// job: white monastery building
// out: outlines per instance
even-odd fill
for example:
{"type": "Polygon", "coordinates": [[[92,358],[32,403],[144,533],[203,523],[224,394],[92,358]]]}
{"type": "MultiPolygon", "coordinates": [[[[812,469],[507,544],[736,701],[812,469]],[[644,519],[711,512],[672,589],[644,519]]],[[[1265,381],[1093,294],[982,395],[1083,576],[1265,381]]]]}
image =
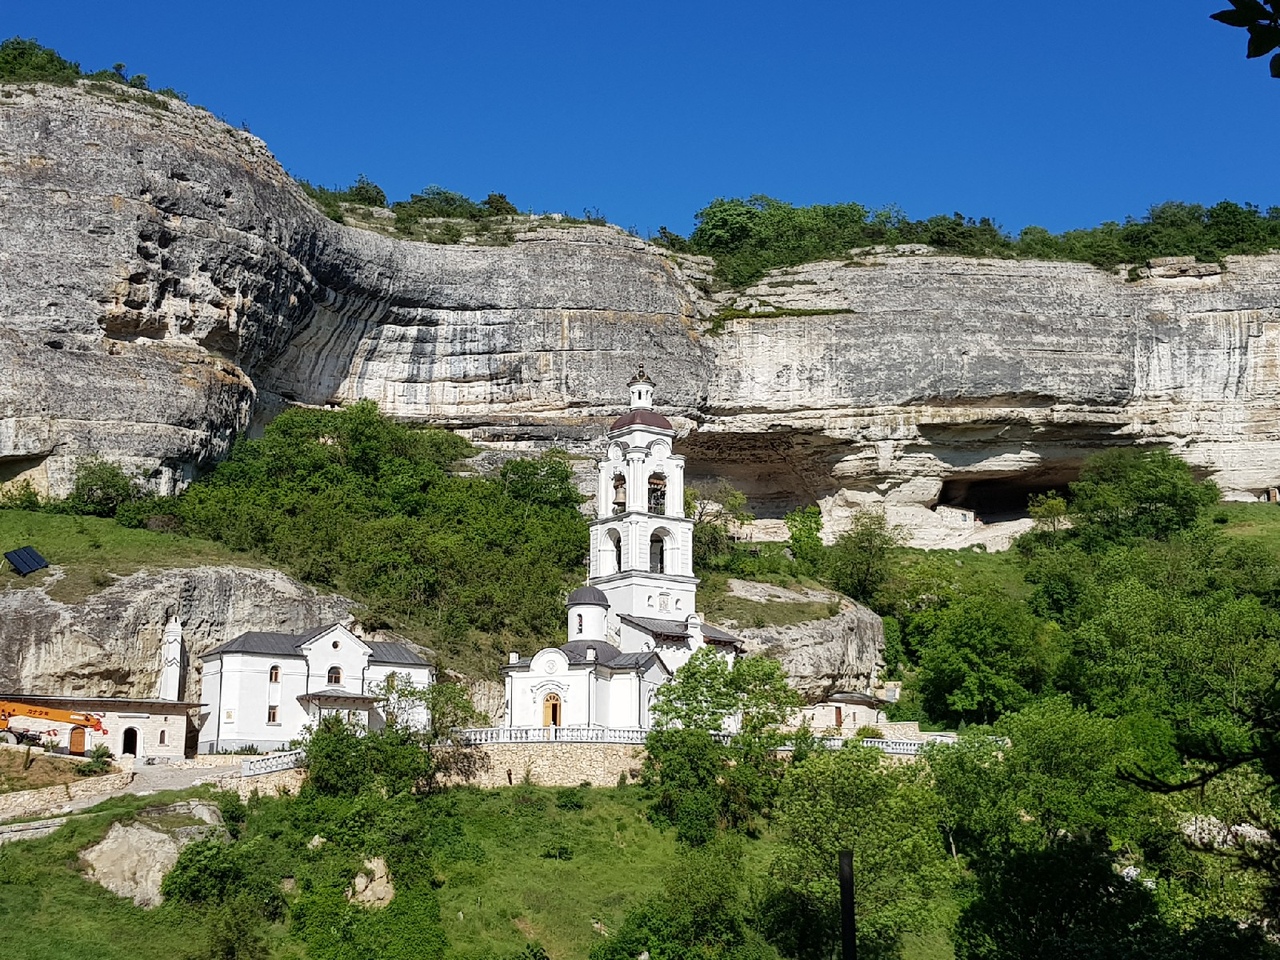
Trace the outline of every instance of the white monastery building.
{"type": "Polygon", "coordinates": [[[668,420],[652,409],[654,384],[642,367],[629,383],[631,409],[609,427],[607,455],[599,462],[595,517],[591,521],[588,583],[567,598],[567,642],[523,659],[513,652],[504,668],[507,727],[554,727],[649,728],[653,695],[698,649],[711,644],[731,661],[741,648],[741,641],[700,619],[696,611],[696,580],[692,565],[693,520],[684,515],[684,458],[671,451],[676,432],[668,420]]]}
{"type": "Polygon", "coordinates": [[[201,656],[203,662],[202,697],[208,712],[202,712],[197,748],[203,754],[254,746],[264,751],[284,749],[322,716],[338,712],[375,730],[384,725],[377,694],[393,674],[423,688],[434,682],[434,669],[423,657],[405,645],[393,642],[365,641],[340,624],[330,624],[299,635],[262,632],[247,632],[201,656]]]}

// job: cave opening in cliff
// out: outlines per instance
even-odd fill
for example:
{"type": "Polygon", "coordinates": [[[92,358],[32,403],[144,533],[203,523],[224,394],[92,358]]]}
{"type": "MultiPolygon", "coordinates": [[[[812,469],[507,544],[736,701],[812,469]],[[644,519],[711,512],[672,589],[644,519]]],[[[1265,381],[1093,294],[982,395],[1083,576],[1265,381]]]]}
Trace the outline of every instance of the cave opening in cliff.
{"type": "Polygon", "coordinates": [[[972,511],[977,519],[985,523],[1003,522],[1028,517],[1028,498],[1055,490],[1065,496],[1068,491],[1068,484],[1078,478],[1080,466],[1075,465],[1048,472],[1039,471],[1033,474],[978,478],[953,478],[945,481],[939,496],[938,504],[972,511]]]}

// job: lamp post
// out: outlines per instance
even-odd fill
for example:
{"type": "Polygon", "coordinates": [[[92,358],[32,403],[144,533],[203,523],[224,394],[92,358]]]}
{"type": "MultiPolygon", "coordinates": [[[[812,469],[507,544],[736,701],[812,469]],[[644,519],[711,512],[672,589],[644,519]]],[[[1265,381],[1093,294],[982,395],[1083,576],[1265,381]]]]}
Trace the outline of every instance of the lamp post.
{"type": "Polygon", "coordinates": [[[857,960],[855,900],[855,893],[853,873],[853,852],[848,850],[839,852],[839,875],[841,910],[841,935],[842,943],[841,960],[857,960]]]}

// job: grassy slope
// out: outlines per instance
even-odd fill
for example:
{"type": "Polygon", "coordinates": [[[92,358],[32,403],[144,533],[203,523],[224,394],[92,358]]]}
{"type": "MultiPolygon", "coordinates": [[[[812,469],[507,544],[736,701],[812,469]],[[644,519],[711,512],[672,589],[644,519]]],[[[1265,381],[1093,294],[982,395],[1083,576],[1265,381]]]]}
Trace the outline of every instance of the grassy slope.
{"type": "MultiPolygon", "coordinates": [[[[537,788],[453,791],[444,802],[462,835],[439,852],[439,905],[453,956],[461,960],[514,954],[536,939],[554,960],[584,960],[598,937],[593,920],[615,931],[628,911],[660,889],[664,872],[677,856],[673,835],[654,828],[645,817],[642,792],[634,788],[587,790],[582,810],[560,810],[555,803],[559,791],[537,788]],[[572,852],[568,860],[543,855],[562,847],[572,852]]],[[[201,918],[168,905],[149,912],[105,891],[78,873],[78,851],[102,839],[112,819],[126,819],[141,807],[174,800],[178,793],[144,798],[118,798],[73,821],[50,837],[0,847],[0,921],[5,957],[22,960],[178,960],[200,952],[205,934],[201,918]]],[[[907,940],[904,960],[947,960],[953,955],[944,930],[907,940]]],[[[766,871],[778,841],[768,833],[746,845],[747,868],[757,878],[766,871]]],[[[278,926],[269,932],[273,959],[304,958],[304,947],[278,926]]],[[[204,795],[200,787],[183,795],[204,795]]]]}
{"type": "Polygon", "coordinates": [[[2,749],[0,753],[0,793],[35,789],[73,782],[79,779],[75,772],[77,764],[73,761],[38,753],[32,754],[30,766],[24,769],[28,752],[24,749],[2,749]]]}
{"type": "Polygon", "coordinates": [[[615,931],[628,911],[660,888],[662,871],[675,859],[674,835],[656,830],[647,820],[637,788],[585,790],[586,806],[582,811],[557,809],[551,790],[457,791],[457,809],[474,856],[446,862],[441,870],[447,880],[437,893],[449,940],[459,958],[517,951],[531,940],[538,940],[555,960],[584,957],[599,935],[592,926],[593,919],[615,931]],[[571,853],[571,860],[547,856],[562,847],[571,853]]]}
{"type": "Polygon", "coordinates": [[[79,851],[101,840],[113,820],[126,819],[140,807],[171,801],[181,795],[168,793],[145,797],[116,798],[98,807],[93,814],[74,819],[50,837],[0,846],[0,939],[5,957],[19,960],[183,960],[203,941],[203,930],[191,928],[199,921],[171,908],[147,911],[83,878],[78,871],[79,851]]]}
{"type": "MultiPolygon", "coordinates": [[[[77,602],[109,585],[115,576],[126,576],[144,568],[157,569],[231,564],[249,567],[259,567],[265,565],[250,554],[236,553],[215,542],[123,527],[112,520],[51,514],[0,508],[0,542],[7,549],[31,545],[53,564],[63,567],[65,575],[48,589],[51,597],[66,602],[77,602]]],[[[52,574],[47,570],[21,578],[6,564],[0,575],[0,588],[8,589],[38,586],[50,581],[52,574]]]]}

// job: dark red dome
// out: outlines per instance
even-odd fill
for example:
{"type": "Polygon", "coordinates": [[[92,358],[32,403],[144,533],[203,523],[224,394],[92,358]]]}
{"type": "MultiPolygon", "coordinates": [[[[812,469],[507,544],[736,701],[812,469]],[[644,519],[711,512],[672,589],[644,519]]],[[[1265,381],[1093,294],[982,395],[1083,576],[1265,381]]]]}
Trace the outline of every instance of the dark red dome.
{"type": "Polygon", "coordinates": [[[663,430],[674,431],[672,424],[664,417],[650,409],[642,408],[637,408],[631,410],[615,421],[609,428],[609,432],[617,431],[635,425],[647,426],[663,430]]]}

